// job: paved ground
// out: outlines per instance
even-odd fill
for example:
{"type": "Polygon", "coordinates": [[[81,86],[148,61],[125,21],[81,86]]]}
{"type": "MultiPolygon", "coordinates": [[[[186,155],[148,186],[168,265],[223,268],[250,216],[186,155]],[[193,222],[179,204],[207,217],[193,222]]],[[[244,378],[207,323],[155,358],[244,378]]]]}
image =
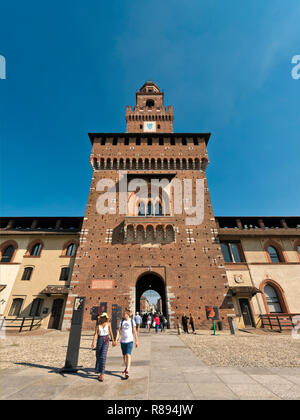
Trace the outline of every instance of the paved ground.
{"type": "Polygon", "coordinates": [[[232,335],[225,331],[219,332],[217,337],[212,335],[210,331],[198,331],[196,335],[192,334],[183,334],[180,336],[183,342],[208,366],[239,367],[270,367],[300,367],[300,334],[298,339],[293,338],[291,331],[282,333],[260,330],[262,329],[254,329],[246,331],[236,331],[236,335],[232,335]]]}
{"type": "MultiPolygon", "coordinates": [[[[13,368],[0,369],[0,395],[2,400],[43,399],[90,399],[123,400],[152,399],[156,400],[235,399],[300,399],[300,367],[286,368],[251,368],[213,367],[205,365],[183,342],[174,331],[156,334],[152,332],[149,336],[145,331],[140,334],[140,345],[138,349],[134,349],[131,376],[127,381],[122,379],[121,371],[123,370],[120,347],[110,348],[107,365],[107,372],[104,383],[98,382],[93,371],[93,365],[85,366],[76,374],[58,374],[58,365],[53,363],[45,364],[32,363],[28,362],[13,368]]],[[[80,358],[79,364],[83,363],[80,358]]]]}

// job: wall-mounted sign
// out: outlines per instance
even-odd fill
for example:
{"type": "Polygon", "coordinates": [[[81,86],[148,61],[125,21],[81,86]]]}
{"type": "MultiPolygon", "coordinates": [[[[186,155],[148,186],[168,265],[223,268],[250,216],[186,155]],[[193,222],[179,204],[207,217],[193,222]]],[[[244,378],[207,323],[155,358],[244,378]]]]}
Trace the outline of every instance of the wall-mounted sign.
{"type": "Polygon", "coordinates": [[[98,279],[94,279],[93,281],[92,279],[91,289],[98,289],[96,290],[105,289],[113,289],[113,280],[106,280],[98,279]]]}
{"type": "Polygon", "coordinates": [[[219,320],[219,311],[217,306],[205,306],[206,314],[207,319],[218,320],[219,320]]]}
{"type": "Polygon", "coordinates": [[[146,132],[156,132],[156,122],[154,121],[151,122],[147,121],[149,122],[144,122],[144,126],[143,131],[146,132]]]}

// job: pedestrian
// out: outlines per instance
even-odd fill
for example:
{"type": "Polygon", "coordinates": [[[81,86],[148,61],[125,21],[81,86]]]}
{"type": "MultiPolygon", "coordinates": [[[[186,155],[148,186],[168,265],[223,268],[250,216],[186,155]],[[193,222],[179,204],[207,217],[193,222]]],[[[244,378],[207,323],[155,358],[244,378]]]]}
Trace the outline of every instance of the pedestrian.
{"type": "Polygon", "coordinates": [[[183,329],[185,333],[189,333],[188,330],[188,318],[185,314],[185,312],[182,317],[182,323],[183,329]]]}
{"type": "Polygon", "coordinates": [[[157,334],[159,329],[160,323],[160,319],[158,315],[159,314],[155,314],[154,320],[155,324],[155,329],[157,334]]]}
{"type": "Polygon", "coordinates": [[[144,313],[142,319],[143,323],[143,327],[144,329],[147,325],[147,315],[148,314],[144,313]]]}
{"type": "Polygon", "coordinates": [[[95,349],[95,343],[97,339],[96,352],[96,360],[95,373],[99,374],[98,378],[102,383],[104,380],[104,376],[107,354],[109,346],[109,340],[111,336],[113,346],[116,346],[116,342],[114,338],[110,322],[108,322],[109,319],[107,313],[104,312],[100,315],[99,322],[96,326],[95,332],[92,343],[92,349],[95,349]]]}
{"type": "Polygon", "coordinates": [[[193,334],[197,334],[195,332],[194,321],[191,313],[189,319],[189,325],[190,323],[193,333],[193,334]]]}
{"type": "Polygon", "coordinates": [[[121,335],[120,342],[123,356],[123,360],[125,365],[125,369],[122,373],[125,375],[125,379],[129,379],[129,373],[131,365],[131,355],[133,346],[133,342],[135,339],[135,346],[138,347],[138,338],[137,334],[135,321],[130,317],[130,311],[127,309],[125,309],[122,320],[120,321],[119,326],[117,333],[116,341],[118,341],[121,335]]]}
{"type": "Polygon", "coordinates": [[[160,324],[161,332],[162,332],[164,331],[165,319],[162,313],[161,312],[159,317],[160,319],[160,324]]]}
{"type": "Polygon", "coordinates": [[[137,312],[135,317],[134,320],[136,324],[137,334],[139,334],[140,326],[140,325],[142,321],[142,319],[140,315],[139,316],[139,312],[137,312]]]}
{"type": "Polygon", "coordinates": [[[149,314],[147,318],[147,325],[148,333],[152,332],[151,331],[151,328],[152,318],[150,314],[149,314]]]}
{"type": "Polygon", "coordinates": [[[168,328],[168,318],[167,317],[168,316],[164,317],[164,329],[167,328],[168,328]]]}

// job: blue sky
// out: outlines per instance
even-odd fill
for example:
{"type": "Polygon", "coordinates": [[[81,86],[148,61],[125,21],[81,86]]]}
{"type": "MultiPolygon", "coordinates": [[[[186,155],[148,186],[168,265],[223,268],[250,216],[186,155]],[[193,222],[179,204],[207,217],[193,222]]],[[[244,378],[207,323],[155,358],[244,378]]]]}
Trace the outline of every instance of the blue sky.
{"type": "Polygon", "coordinates": [[[84,214],[92,172],[89,165],[90,143],[87,132],[125,132],[125,106],[135,104],[135,91],[148,79],[154,80],[165,92],[165,105],[174,105],[174,132],[212,132],[208,149],[210,164],[207,174],[215,215],[300,215],[299,175],[300,135],[300,81],[291,77],[292,57],[300,53],[300,0],[225,0],[154,0],[147,2],[136,0],[114,0],[107,2],[97,0],[21,1],[2,2],[0,18],[0,54],[6,58],[7,80],[0,80],[1,199],[1,216],[79,216],[84,214]]]}

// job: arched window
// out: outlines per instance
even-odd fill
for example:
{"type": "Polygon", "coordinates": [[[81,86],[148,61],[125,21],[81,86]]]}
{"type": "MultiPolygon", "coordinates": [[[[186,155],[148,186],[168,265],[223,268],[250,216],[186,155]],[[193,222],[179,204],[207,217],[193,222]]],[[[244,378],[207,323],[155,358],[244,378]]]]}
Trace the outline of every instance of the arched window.
{"type": "Polygon", "coordinates": [[[33,267],[25,267],[23,272],[21,280],[30,280],[33,270],[33,267]]]}
{"type": "Polygon", "coordinates": [[[43,303],[43,299],[37,298],[33,300],[31,307],[29,316],[35,317],[36,316],[40,316],[43,303]]]}
{"type": "Polygon", "coordinates": [[[145,206],[143,202],[140,202],[138,206],[138,216],[145,216],[145,206]]]}
{"type": "Polygon", "coordinates": [[[282,310],[280,302],[276,291],[271,285],[267,284],[264,289],[264,292],[270,313],[282,313],[282,310]]]}
{"type": "Polygon", "coordinates": [[[173,242],[175,240],[175,236],[173,227],[170,225],[169,224],[166,228],[166,241],[169,242],[173,242]]]}
{"type": "Polygon", "coordinates": [[[62,266],[60,275],[59,280],[62,281],[67,281],[69,277],[70,269],[70,267],[63,267],[62,266]]]}
{"type": "Polygon", "coordinates": [[[9,312],[9,316],[19,316],[22,307],[23,301],[23,299],[21,298],[17,298],[13,299],[12,305],[9,312]]]}
{"type": "Polygon", "coordinates": [[[281,262],[280,256],[278,251],[277,250],[274,246],[268,246],[267,251],[269,255],[271,262],[275,263],[280,262],[281,262]]]}
{"type": "Polygon", "coordinates": [[[11,262],[11,260],[13,256],[15,249],[13,245],[9,245],[3,250],[1,258],[1,263],[7,263],[11,262]]]}
{"type": "Polygon", "coordinates": [[[155,216],[162,216],[162,206],[160,202],[157,202],[155,205],[155,216]]]}
{"type": "Polygon", "coordinates": [[[69,244],[66,251],[66,256],[75,256],[76,252],[76,246],[73,242],[72,244],[69,244]]]}
{"type": "Polygon", "coordinates": [[[42,246],[42,244],[40,243],[36,243],[36,244],[32,246],[30,253],[30,256],[39,256],[41,252],[42,246]]]}
{"type": "Polygon", "coordinates": [[[134,240],[134,229],[132,225],[130,225],[129,227],[128,225],[127,232],[127,242],[133,242],[134,240]]]}
{"type": "Polygon", "coordinates": [[[154,100],[150,99],[149,98],[146,102],[146,107],[150,108],[154,107],[154,100]]]}
{"type": "Polygon", "coordinates": [[[200,170],[200,161],[197,157],[195,160],[195,168],[196,170],[200,170]]]}
{"type": "Polygon", "coordinates": [[[144,230],[143,226],[139,225],[138,227],[137,225],[136,234],[136,241],[142,243],[144,240],[144,230]]]}
{"type": "Polygon", "coordinates": [[[153,206],[151,201],[149,201],[147,205],[147,216],[152,215],[153,213],[153,206]]]}

